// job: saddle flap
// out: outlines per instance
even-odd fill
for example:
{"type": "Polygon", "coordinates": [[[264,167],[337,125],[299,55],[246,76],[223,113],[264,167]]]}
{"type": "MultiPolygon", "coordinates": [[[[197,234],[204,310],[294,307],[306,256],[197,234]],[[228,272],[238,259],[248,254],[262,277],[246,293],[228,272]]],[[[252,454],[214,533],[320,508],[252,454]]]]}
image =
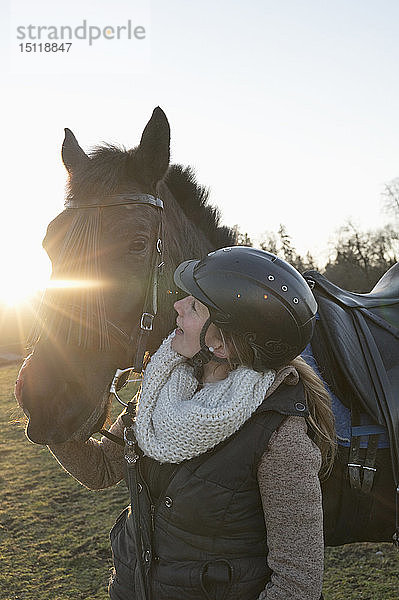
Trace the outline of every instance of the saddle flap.
{"type": "Polygon", "coordinates": [[[383,416],[379,409],[375,391],[368,365],[363,352],[362,345],[351,311],[346,310],[328,297],[316,295],[322,327],[324,342],[329,345],[337,364],[343,373],[346,385],[350,388],[350,392],[366,412],[372,416],[379,424],[384,425],[383,416]]]}
{"type": "MultiPolygon", "coordinates": [[[[319,307],[319,331],[324,344],[328,346],[335,363],[344,376],[345,386],[349,391],[350,399],[382,426],[387,428],[391,443],[394,472],[397,479],[399,468],[399,402],[394,396],[394,390],[399,390],[399,342],[396,328],[389,325],[379,316],[374,315],[372,311],[359,306],[351,307],[339,303],[335,298],[326,292],[324,282],[320,287],[318,280],[313,290],[319,307]]],[[[395,308],[395,324],[399,322],[399,309],[395,308]]],[[[394,306],[390,306],[391,313],[394,306]]]]}
{"type": "Polygon", "coordinates": [[[399,305],[399,263],[397,263],[389,269],[375,286],[371,292],[367,294],[362,294],[349,291],[343,289],[331,282],[324,276],[317,271],[311,270],[304,273],[304,277],[308,282],[313,281],[325,294],[336,302],[345,307],[356,308],[366,308],[368,309],[395,305],[399,305]]]}

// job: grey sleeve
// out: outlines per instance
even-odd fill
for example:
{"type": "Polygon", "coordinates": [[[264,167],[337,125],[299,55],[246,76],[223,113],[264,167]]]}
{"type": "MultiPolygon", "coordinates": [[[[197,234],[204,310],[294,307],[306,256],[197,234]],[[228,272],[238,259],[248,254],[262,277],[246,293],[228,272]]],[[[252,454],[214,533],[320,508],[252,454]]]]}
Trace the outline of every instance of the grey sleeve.
{"type": "MultiPolygon", "coordinates": [[[[63,444],[53,445],[49,448],[51,452],[65,470],[82,484],[90,489],[97,490],[113,486],[123,478],[124,474],[124,448],[104,437],[100,441],[91,438],[85,442],[71,441],[63,444]]],[[[109,429],[113,434],[123,438],[123,424],[120,416],[109,429]]]]}
{"type": "Polygon", "coordinates": [[[258,480],[262,501],[267,532],[269,553],[267,559],[268,564],[272,571],[271,580],[259,597],[259,600],[319,600],[321,595],[324,563],[323,519],[321,490],[318,474],[321,464],[321,456],[318,448],[307,435],[307,426],[303,417],[288,417],[273,435],[266,451],[263,455],[258,470],[258,480]]]}

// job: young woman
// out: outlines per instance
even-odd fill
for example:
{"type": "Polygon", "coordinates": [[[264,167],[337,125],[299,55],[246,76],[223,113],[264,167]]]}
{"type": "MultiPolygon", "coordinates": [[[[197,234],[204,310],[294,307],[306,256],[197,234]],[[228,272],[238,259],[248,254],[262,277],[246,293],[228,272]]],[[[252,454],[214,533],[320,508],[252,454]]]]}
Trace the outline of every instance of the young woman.
{"type": "MultiPolygon", "coordinates": [[[[213,252],[204,259],[183,262],[175,272],[176,285],[189,295],[175,303],[177,329],[164,341],[147,366],[138,401],[134,430],[140,452],[136,467],[139,516],[126,509],[118,519],[111,533],[115,571],[108,590],[112,600],[211,600],[320,600],[323,571],[323,533],[321,493],[318,474],[331,468],[335,448],[334,425],[328,395],[310,367],[298,356],[311,339],[317,306],[307,283],[291,265],[267,252],[244,247],[230,247],[213,252]],[[134,532],[140,536],[140,551],[137,557],[134,532]]],[[[89,488],[98,489],[116,484],[124,475],[124,449],[104,437],[100,442],[90,438],[86,443],[70,442],[50,448],[59,461],[72,475],[89,488]]],[[[123,436],[124,425],[120,416],[110,429],[113,434],[123,436]]]]}

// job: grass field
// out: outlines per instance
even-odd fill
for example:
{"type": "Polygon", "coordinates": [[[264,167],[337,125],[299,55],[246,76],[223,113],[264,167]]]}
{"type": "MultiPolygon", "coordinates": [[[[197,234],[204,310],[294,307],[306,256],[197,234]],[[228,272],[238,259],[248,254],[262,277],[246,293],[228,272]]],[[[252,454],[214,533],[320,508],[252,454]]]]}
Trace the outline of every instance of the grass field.
{"type": "MultiPolygon", "coordinates": [[[[64,472],[45,448],[30,444],[25,437],[22,425],[15,421],[21,416],[11,393],[18,369],[17,366],[0,367],[0,600],[107,600],[106,590],[111,562],[108,533],[117,515],[128,502],[128,493],[123,484],[103,492],[91,492],[81,486],[64,472]]],[[[399,600],[399,553],[389,544],[355,544],[326,550],[326,567],[323,593],[326,600],[399,600]]]]}

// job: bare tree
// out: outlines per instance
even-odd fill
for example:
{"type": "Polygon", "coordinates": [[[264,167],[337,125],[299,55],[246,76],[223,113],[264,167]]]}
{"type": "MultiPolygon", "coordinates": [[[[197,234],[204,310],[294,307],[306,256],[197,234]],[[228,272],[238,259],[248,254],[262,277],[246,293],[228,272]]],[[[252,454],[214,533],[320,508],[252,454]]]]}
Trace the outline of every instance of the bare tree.
{"type": "Polygon", "coordinates": [[[261,241],[260,246],[261,249],[272,253],[276,255],[278,255],[278,243],[276,235],[274,232],[265,232],[263,235],[263,241],[261,241]]]}
{"type": "Polygon", "coordinates": [[[399,222],[399,178],[392,179],[392,181],[385,185],[385,189],[382,195],[383,197],[383,206],[385,210],[389,215],[393,216],[395,220],[399,222]]]}
{"type": "Polygon", "coordinates": [[[332,254],[325,268],[325,276],[335,283],[352,291],[363,292],[369,291],[383,274],[398,260],[398,234],[392,226],[387,226],[383,228],[369,231],[361,231],[354,224],[350,222],[340,229],[332,250],[332,254]]]}
{"type": "Polygon", "coordinates": [[[252,247],[254,245],[253,244],[247,232],[243,233],[239,230],[239,225],[237,224],[233,226],[234,233],[235,231],[237,241],[237,245],[248,246],[252,247]]]}
{"type": "Polygon", "coordinates": [[[280,246],[282,255],[287,262],[293,263],[295,254],[296,254],[295,250],[292,244],[292,237],[288,234],[286,229],[284,225],[281,223],[279,228],[278,233],[280,240],[280,246]]]}
{"type": "Polygon", "coordinates": [[[273,232],[265,232],[263,241],[259,244],[261,248],[287,260],[291,264],[300,272],[302,273],[308,270],[317,269],[314,259],[308,250],[305,258],[298,254],[293,244],[291,236],[288,233],[286,227],[282,224],[280,224],[277,235],[273,232]]]}

